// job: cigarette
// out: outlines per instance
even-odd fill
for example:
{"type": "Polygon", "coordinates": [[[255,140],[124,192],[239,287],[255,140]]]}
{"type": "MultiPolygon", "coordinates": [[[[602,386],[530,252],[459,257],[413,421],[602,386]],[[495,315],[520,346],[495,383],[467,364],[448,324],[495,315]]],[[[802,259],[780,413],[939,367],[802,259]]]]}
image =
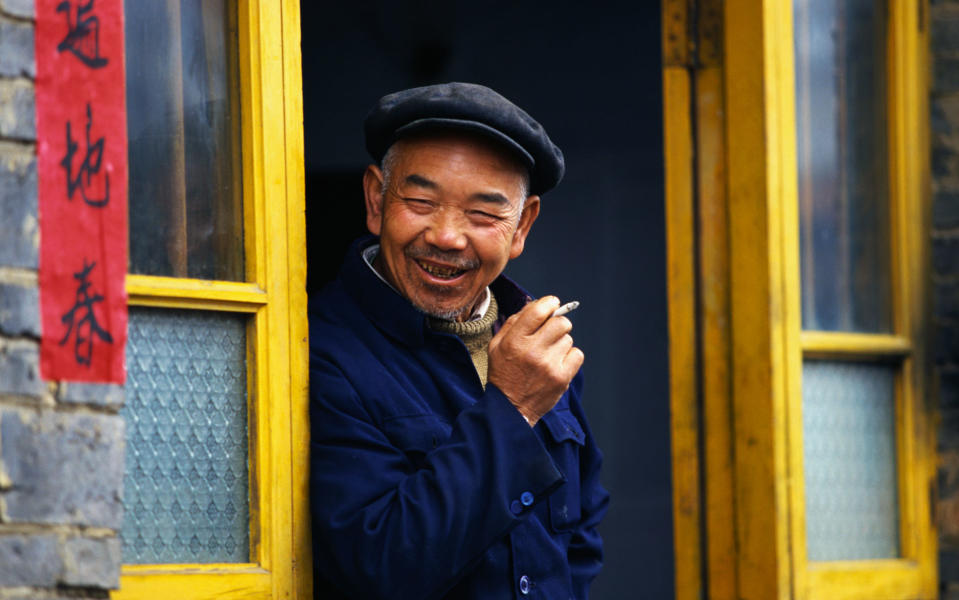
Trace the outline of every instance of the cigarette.
{"type": "Polygon", "coordinates": [[[562,316],[567,314],[579,307],[580,303],[579,301],[572,301],[561,306],[554,311],[551,316],[554,317],[562,316]]]}

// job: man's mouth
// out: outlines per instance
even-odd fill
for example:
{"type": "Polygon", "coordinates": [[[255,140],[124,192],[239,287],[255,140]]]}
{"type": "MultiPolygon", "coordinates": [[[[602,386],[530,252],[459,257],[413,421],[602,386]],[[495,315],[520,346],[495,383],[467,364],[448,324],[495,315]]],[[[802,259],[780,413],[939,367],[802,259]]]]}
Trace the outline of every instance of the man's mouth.
{"type": "Polygon", "coordinates": [[[416,263],[425,271],[429,274],[437,278],[447,280],[454,279],[467,271],[465,269],[460,269],[455,267],[443,266],[425,262],[426,261],[416,260],[416,263]]]}

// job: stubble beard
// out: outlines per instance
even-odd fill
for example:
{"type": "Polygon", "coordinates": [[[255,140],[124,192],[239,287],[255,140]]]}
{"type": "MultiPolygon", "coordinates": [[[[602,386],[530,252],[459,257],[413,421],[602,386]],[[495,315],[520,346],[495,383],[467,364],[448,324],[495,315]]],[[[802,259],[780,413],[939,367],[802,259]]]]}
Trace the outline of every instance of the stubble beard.
{"type": "MultiPolygon", "coordinates": [[[[479,268],[480,263],[477,259],[465,257],[459,252],[446,252],[430,247],[407,246],[402,253],[415,265],[418,259],[434,260],[462,270],[473,270],[479,268]]],[[[428,305],[410,297],[411,303],[420,311],[434,318],[443,320],[452,321],[458,320],[470,311],[476,303],[476,298],[471,299],[466,305],[447,309],[435,305],[428,305]]],[[[420,281],[415,283],[417,287],[429,295],[441,297],[451,292],[448,288],[433,287],[428,283],[420,281]]],[[[419,269],[417,264],[413,269],[419,269]]]]}

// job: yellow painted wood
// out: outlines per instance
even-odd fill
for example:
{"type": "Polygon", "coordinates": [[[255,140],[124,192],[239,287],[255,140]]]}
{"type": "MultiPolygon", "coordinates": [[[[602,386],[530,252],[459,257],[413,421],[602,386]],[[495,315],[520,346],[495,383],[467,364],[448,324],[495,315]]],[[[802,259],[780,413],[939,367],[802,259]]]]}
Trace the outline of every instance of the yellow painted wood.
{"type": "Polygon", "coordinates": [[[131,275],[126,277],[126,287],[129,305],[177,308],[185,308],[242,312],[254,312],[267,303],[267,294],[256,284],[138,275],[131,275]]]}
{"type": "MultiPolygon", "coordinates": [[[[690,75],[684,66],[663,68],[664,99],[664,148],[666,160],[666,212],[670,353],[670,385],[675,593],[676,600],[699,600],[702,596],[701,519],[699,425],[700,420],[697,400],[696,317],[695,274],[691,251],[694,247],[693,172],[692,124],[690,117],[690,75]]],[[[684,41],[671,40],[672,44],[684,46],[684,41]]],[[[686,31],[674,24],[673,30],[686,31]]],[[[666,25],[672,20],[665,13],[666,25]]]]}
{"type": "Polygon", "coordinates": [[[811,331],[802,331],[800,338],[801,346],[805,357],[810,358],[874,359],[878,357],[903,357],[912,353],[913,345],[909,337],[900,335],[888,335],[835,332],[811,331]]]}
{"type": "MultiPolygon", "coordinates": [[[[737,591],[737,570],[729,568],[736,560],[733,440],[730,372],[731,356],[729,285],[728,200],[726,194],[726,182],[723,89],[723,71],[717,59],[697,70],[695,108],[696,121],[698,250],[699,260],[699,306],[702,368],[701,373],[705,476],[706,565],[708,574],[708,597],[712,600],[735,600],[737,591]]],[[[707,20],[700,15],[700,26],[707,20]]],[[[711,45],[699,44],[700,49],[711,45]]],[[[722,54],[717,48],[716,57],[722,54]]]]}
{"type": "Polygon", "coordinates": [[[666,2],[663,9],[664,47],[664,98],[666,131],[667,229],[669,264],[674,515],[677,599],[709,597],[714,600],[736,599],[735,528],[729,362],[730,349],[725,150],[722,55],[722,1],[703,0],[692,5],[684,2],[666,2]]]}
{"type": "Polygon", "coordinates": [[[261,569],[249,568],[224,569],[215,567],[205,567],[197,566],[190,569],[157,569],[149,570],[124,567],[121,578],[121,592],[112,592],[111,597],[135,600],[154,600],[161,598],[208,600],[250,600],[270,597],[270,574],[261,569]]]}
{"type": "Polygon", "coordinates": [[[786,35],[791,19],[790,3],[758,0],[731,0],[725,3],[724,26],[724,77],[728,176],[733,420],[738,599],[773,600],[791,598],[786,420],[793,365],[785,361],[793,347],[798,355],[798,315],[787,301],[791,291],[784,276],[786,251],[798,237],[798,231],[789,231],[786,207],[795,206],[795,142],[791,119],[792,97],[783,91],[793,78],[791,39],[786,35]]]}
{"type": "Polygon", "coordinates": [[[928,259],[925,249],[929,224],[928,87],[928,26],[919,21],[927,12],[924,0],[890,3],[890,40],[888,57],[890,76],[889,105],[891,172],[895,180],[891,182],[892,246],[895,252],[892,258],[894,320],[896,331],[912,341],[912,353],[903,361],[899,381],[899,447],[901,522],[900,533],[904,556],[917,561],[921,575],[912,596],[902,597],[937,598],[937,537],[930,502],[936,474],[935,435],[931,411],[925,406],[925,335],[927,307],[926,286],[929,280],[928,259]]]}
{"type": "Polygon", "coordinates": [[[305,600],[313,598],[312,575],[312,549],[309,504],[309,362],[306,281],[307,274],[305,210],[305,193],[302,73],[300,48],[301,26],[298,0],[284,0],[282,14],[284,118],[287,212],[286,216],[288,249],[285,275],[289,288],[289,346],[291,434],[288,440],[290,454],[292,495],[290,543],[293,597],[305,600]]]}
{"type": "Polygon", "coordinates": [[[120,590],[110,596],[122,600],[133,598],[192,600],[198,598],[312,598],[311,591],[307,502],[307,375],[305,273],[304,188],[298,2],[285,0],[280,4],[258,0],[240,0],[238,14],[243,181],[244,248],[249,283],[213,282],[168,278],[128,276],[130,304],[253,312],[248,335],[248,373],[250,440],[250,539],[251,565],[179,565],[124,567],[120,590]]]}
{"type": "Polygon", "coordinates": [[[923,597],[916,595],[916,590],[921,587],[922,570],[917,562],[902,560],[883,560],[876,561],[841,562],[829,563],[811,563],[808,568],[807,599],[812,600],[899,600],[923,597]]]}

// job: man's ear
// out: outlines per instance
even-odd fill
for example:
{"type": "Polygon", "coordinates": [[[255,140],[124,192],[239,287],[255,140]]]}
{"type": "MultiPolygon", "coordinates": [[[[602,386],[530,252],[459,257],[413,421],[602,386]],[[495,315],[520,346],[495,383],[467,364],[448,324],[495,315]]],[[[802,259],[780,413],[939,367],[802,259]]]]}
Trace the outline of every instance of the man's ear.
{"type": "Polygon", "coordinates": [[[540,197],[536,195],[532,195],[527,198],[515,232],[514,231],[509,257],[511,260],[516,258],[521,255],[524,249],[526,238],[533,224],[538,216],[540,208],[540,197]]]}
{"type": "Polygon", "coordinates": [[[367,168],[363,177],[363,186],[365,199],[366,217],[367,228],[373,235],[379,235],[381,230],[382,217],[384,208],[384,198],[383,175],[379,167],[371,164],[367,168]]]}

